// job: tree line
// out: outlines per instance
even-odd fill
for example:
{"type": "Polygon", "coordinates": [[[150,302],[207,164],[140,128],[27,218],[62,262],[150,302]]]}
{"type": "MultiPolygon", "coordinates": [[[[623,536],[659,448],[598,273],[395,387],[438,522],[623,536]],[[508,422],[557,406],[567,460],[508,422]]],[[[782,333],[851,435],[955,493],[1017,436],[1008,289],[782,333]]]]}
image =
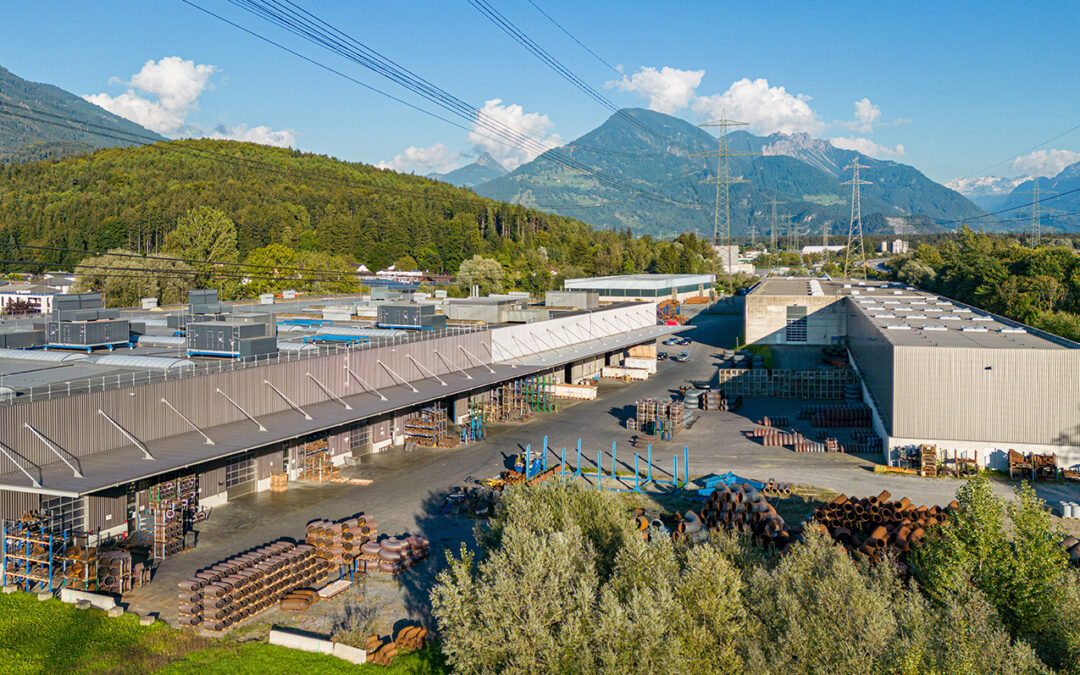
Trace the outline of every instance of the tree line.
{"type": "MultiPolygon", "coordinates": [[[[493,259],[504,268],[506,286],[538,292],[555,287],[563,277],[641,272],[684,273],[712,271],[712,249],[705,240],[687,233],[671,241],[635,236],[629,231],[598,231],[577,220],[482,198],[471,191],[427,179],[297,151],[229,141],[201,139],[105,150],[60,160],[0,166],[0,260],[33,262],[2,262],[5,271],[34,271],[72,267],[97,252],[114,251],[152,257],[188,257],[207,264],[256,261],[264,265],[322,267],[364,264],[373,271],[405,259],[430,272],[455,274],[462,262],[477,256],[493,259]],[[184,221],[208,208],[235,228],[235,261],[195,255],[175,256],[184,249],[170,234],[184,221]]],[[[258,291],[254,278],[239,291],[258,291]]]]}

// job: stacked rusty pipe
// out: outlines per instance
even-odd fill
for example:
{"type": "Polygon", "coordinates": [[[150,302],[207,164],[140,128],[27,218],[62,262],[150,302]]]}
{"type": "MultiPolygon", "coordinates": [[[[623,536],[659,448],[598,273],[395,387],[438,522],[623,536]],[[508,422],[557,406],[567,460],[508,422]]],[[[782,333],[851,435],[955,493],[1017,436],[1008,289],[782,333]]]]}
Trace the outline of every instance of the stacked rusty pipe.
{"type": "Polygon", "coordinates": [[[279,608],[284,611],[305,611],[308,609],[320,599],[318,592],[310,589],[302,589],[289,592],[282,598],[279,604],[279,608]]]}
{"type": "Polygon", "coordinates": [[[841,495],[832,501],[817,508],[812,515],[812,520],[838,543],[844,546],[852,556],[865,558],[877,563],[892,551],[902,563],[906,558],[907,553],[925,537],[927,529],[945,522],[952,511],[959,506],[955,501],[944,508],[937,506],[914,506],[907,497],[897,501],[890,501],[891,494],[884,490],[879,496],[859,499],[841,495]]]}
{"type": "Polygon", "coordinates": [[[215,631],[221,631],[275,605],[291,591],[314,585],[325,579],[332,569],[331,562],[315,556],[315,548],[311,545],[279,541],[228,559],[201,571],[191,578],[179,582],[179,622],[185,626],[200,626],[215,631]]]}
{"type": "Polygon", "coordinates": [[[798,432],[785,432],[772,427],[766,427],[752,429],[748,434],[752,438],[756,438],[760,439],[763,446],[770,447],[774,447],[793,446],[806,440],[804,436],[798,432]]]}
{"type": "Polygon", "coordinates": [[[417,625],[403,626],[398,632],[394,639],[394,644],[400,649],[405,649],[413,651],[417,651],[425,647],[428,631],[421,626],[417,625]]]}
{"type": "Polygon", "coordinates": [[[377,635],[373,634],[366,638],[365,644],[366,658],[366,662],[384,666],[390,666],[394,658],[396,658],[398,651],[398,646],[388,637],[385,639],[377,635]]]}
{"type": "Polygon", "coordinates": [[[377,535],[377,523],[362,515],[337,522],[318,520],[308,524],[306,531],[306,543],[315,547],[315,555],[339,567],[349,564],[360,555],[361,546],[377,535]]]}
{"type": "Polygon", "coordinates": [[[360,548],[360,558],[365,561],[367,570],[372,571],[377,570],[386,574],[395,575],[414,565],[428,556],[430,548],[430,543],[425,537],[414,535],[397,537],[388,537],[380,541],[371,540],[363,544],[360,548]]]}
{"type": "Polygon", "coordinates": [[[1080,539],[1070,535],[1064,539],[1061,543],[1062,546],[1069,555],[1071,564],[1080,568],[1080,539]]]}
{"type": "Polygon", "coordinates": [[[710,495],[700,513],[700,520],[703,527],[710,530],[734,530],[747,532],[760,542],[772,544],[783,551],[790,542],[793,534],[787,527],[783,519],[758,490],[747,485],[736,483],[729,486],[721,486],[710,495]]]}

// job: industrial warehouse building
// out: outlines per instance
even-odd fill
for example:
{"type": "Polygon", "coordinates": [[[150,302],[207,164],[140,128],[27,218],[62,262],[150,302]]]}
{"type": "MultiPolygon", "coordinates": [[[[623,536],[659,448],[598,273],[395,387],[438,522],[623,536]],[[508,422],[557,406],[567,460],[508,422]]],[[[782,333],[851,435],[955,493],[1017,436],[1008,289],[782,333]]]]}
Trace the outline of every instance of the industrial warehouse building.
{"type": "Polygon", "coordinates": [[[617,302],[630,300],[647,301],[673,299],[680,301],[696,296],[710,295],[713,291],[716,279],[714,274],[634,274],[630,275],[568,279],[563,283],[566,291],[588,291],[597,293],[601,302],[617,302]]]}
{"type": "MultiPolygon", "coordinates": [[[[604,365],[619,365],[632,347],[649,343],[681,327],[657,326],[655,302],[614,304],[592,311],[562,311],[554,318],[519,324],[431,325],[420,321],[415,330],[389,330],[312,318],[279,318],[250,338],[232,328],[259,324],[273,307],[258,305],[251,315],[202,297],[199,314],[184,309],[183,316],[227,328],[220,350],[210,350],[174,333],[179,317],[156,314],[80,308],[64,320],[130,322],[131,342],[82,349],[0,349],[0,519],[16,519],[29,510],[44,510],[71,530],[111,535],[133,533],[150,500],[178,485],[195,485],[199,507],[218,505],[242,494],[269,488],[273,474],[298,477],[307,445],[318,441],[337,464],[404,443],[403,423],[423,408],[439,407],[455,422],[468,415],[470,405],[499,388],[538,374],[559,382],[576,382],[596,375],[604,365]],[[245,358],[244,340],[263,342],[276,339],[276,349],[245,358]],[[225,351],[234,358],[201,355],[208,351],[225,351]]],[[[33,347],[49,339],[45,329],[12,334],[34,334],[33,347]]],[[[391,319],[401,323],[412,316],[400,307],[391,319]]],[[[323,305],[348,313],[348,305],[330,301],[323,305]]],[[[303,308],[317,318],[325,308],[303,308]]],[[[81,304],[93,305],[94,298],[80,298],[81,304]]],[[[425,308],[416,317],[431,316],[425,308]]]]}
{"type": "Polygon", "coordinates": [[[1059,468],[1080,465],[1080,345],[952,300],[895,283],[780,278],[763,280],[745,297],[744,328],[747,343],[778,345],[824,345],[845,343],[862,383],[864,399],[873,408],[875,428],[887,441],[890,464],[900,448],[926,443],[997,468],[1005,467],[1007,450],[1056,453],[1059,468]]]}

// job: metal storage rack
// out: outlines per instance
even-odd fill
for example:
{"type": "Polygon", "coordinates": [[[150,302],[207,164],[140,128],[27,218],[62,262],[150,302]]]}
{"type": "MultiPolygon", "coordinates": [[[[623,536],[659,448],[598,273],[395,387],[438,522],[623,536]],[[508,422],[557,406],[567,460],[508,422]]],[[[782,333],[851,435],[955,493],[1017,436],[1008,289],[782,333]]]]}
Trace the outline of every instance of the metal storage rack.
{"type": "Polygon", "coordinates": [[[784,398],[835,399],[846,399],[849,385],[856,383],[854,371],[849,369],[829,370],[794,370],[722,368],[718,370],[719,387],[728,395],[761,396],[784,398]]]}
{"type": "Polygon", "coordinates": [[[463,426],[460,436],[460,440],[463,445],[481,440],[486,437],[486,426],[484,420],[483,410],[481,406],[470,405],[469,410],[468,417],[463,426]]]}
{"type": "Polygon", "coordinates": [[[28,514],[16,521],[3,521],[0,545],[0,568],[3,574],[4,585],[22,585],[25,592],[36,588],[53,592],[65,586],[83,590],[97,590],[97,561],[98,541],[96,537],[61,528],[58,518],[42,514],[28,514]]]}
{"type": "Polygon", "coordinates": [[[526,405],[534,412],[557,412],[557,401],[554,395],[554,379],[546,376],[531,376],[519,382],[521,394],[525,399],[526,405]]]}
{"type": "Polygon", "coordinates": [[[429,447],[437,447],[442,440],[447,437],[448,420],[446,411],[438,407],[428,407],[409,417],[405,420],[404,431],[407,438],[422,446],[429,447]]]}
{"type": "Polygon", "coordinates": [[[627,424],[630,428],[646,434],[660,436],[661,440],[671,440],[678,431],[682,428],[685,417],[685,407],[681,401],[646,398],[637,401],[636,414],[633,425],[627,424]]]}
{"type": "Polygon", "coordinates": [[[304,443],[297,448],[301,467],[299,472],[298,479],[316,482],[324,482],[332,480],[340,474],[340,470],[334,466],[329,451],[329,441],[325,438],[304,443]]]}

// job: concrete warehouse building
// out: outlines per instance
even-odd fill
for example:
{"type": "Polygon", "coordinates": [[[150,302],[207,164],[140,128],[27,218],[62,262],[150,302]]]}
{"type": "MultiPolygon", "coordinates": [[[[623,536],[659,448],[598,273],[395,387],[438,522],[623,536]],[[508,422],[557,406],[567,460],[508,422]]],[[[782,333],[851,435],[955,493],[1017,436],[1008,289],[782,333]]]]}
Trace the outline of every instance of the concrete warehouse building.
{"type": "MultiPolygon", "coordinates": [[[[316,442],[336,465],[405,443],[406,421],[424,409],[441,408],[452,422],[468,419],[472,405],[499,388],[538,375],[559,382],[576,382],[596,375],[604,365],[620,365],[632,346],[648,344],[683,327],[657,326],[655,302],[615,304],[592,311],[563,311],[557,318],[525,324],[449,326],[436,330],[387,330],[320,319],[323,306],[337,306],[332,298],[310,306],[289,300],[287,315],[278,314],[278,350],[250,359],[187,356],[184,336],[177,337],[166,313],[124,311],[122,321],[130,321],[133,347],[82,350],[0,349],[0,519],[13,520],[30,510],[44,510],[70,530],[110,536],[134,533],[150,500],[179,484],[195,485],[199,507],[221,504],[239,495],[271,488],[271,476],[295,476],[303,467],[306,448],[316,442]]],[[[260,305],[260,312],[277,308],[260,305]]]]}
{"type": "Polygon", "coordinates": [[[891,464],[898,448],[925,443],[974,459],[1001,469],[1007,464],[1007,450],[1056,453],[1059,467],[1075,467],[1080,461],[1080,345],[952,300],[896,283],[769,278],[758,284],[745,298],[744,329],[747,343],[778,345],[823,345],[845,343],[861,380],[865,401],[873,407],[876,430],[886,440],[891,464]]]}
{"type": "Polygon", "coordinates": [[[634,274],[628,275],[568,279],[563,283],[566,291],[589,291],[597,293],[601,302],[620,302],[629,300],[644,301],[662,301],[668,299],[684,300],[689,297],[709,294],[714,290],[716,278],[714,274],[634,274]]]}

